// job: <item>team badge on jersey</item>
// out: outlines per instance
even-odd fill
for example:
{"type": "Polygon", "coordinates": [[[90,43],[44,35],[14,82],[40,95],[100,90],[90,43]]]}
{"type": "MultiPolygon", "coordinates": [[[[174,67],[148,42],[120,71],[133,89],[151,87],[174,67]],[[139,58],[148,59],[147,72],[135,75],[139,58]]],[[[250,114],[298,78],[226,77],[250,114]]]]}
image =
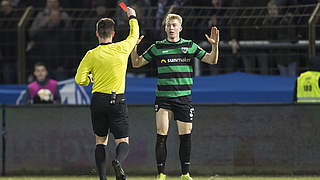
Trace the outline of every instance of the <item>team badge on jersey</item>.
{"type": "Polygon", "coordinates": [[[187,53],[188,52],[188,48],[186,47],[182,47],[181,49],[183,53],[187,53]]]}

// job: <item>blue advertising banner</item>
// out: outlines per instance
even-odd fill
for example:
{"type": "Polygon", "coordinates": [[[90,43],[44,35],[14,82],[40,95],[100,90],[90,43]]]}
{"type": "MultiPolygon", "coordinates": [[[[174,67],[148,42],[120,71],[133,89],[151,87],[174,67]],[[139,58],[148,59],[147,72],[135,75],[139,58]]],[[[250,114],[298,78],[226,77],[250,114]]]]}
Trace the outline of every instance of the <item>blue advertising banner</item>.
{"type": "MultiPolygon", "coordinates": [[[[212,76],[202,76],[194,78],[194,85],[192,93],[193,102],[197,104],[228,103],[285,103],[292,102],[294,95],[293,93],[296,77],[249,74],[237,72],[236,73],[224,74],[212,76]]],[[[126,96],[128,104],[153,104],[155,99],[156,82],[156,78],[126,77],[126,96]]],[[[63,104],[90,104],[91,94],[91,85],[87,87],[82,87],[76,84],[73,79],[61,81],[58,84],[63,104]]],[[[23,104],[23,101],[25,94],[26,85],[0,85],[0,104],[14,104],[18,105],[23,104]]]]}

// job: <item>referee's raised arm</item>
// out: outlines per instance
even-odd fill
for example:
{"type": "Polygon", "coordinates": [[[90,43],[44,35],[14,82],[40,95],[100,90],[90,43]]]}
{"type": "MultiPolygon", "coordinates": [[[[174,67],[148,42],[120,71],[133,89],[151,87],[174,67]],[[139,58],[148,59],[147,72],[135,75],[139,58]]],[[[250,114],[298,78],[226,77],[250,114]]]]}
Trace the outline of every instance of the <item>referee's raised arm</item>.
{"type": "Polygon", "coordinates": [[[120,43],[124,43],[124,47],[125,46],[129,48],[128,50],[130,54],[132,51],[139,37],[139,25],[136,17],[136,13],[135,10],[129,7],[127,9],[127,15],[129,19],[130,31],[130,32],[126,40],[125,40],[120,43]]]}
{"type": "Polygon", "coordinates": [[[92,93],[96,92],[111,93],[112,90],[116,90],[118,94],[119,93],[124,93],[124,88],[125,84],[124,82],[126,69],[126,64],[129,56],[133,49],[138,39],[139,35],[139,26],[135,10],[127,6],[127,14],[129,22],[130,28],[130,32],[128,36],[125,40],[116,43],[112,43],[113,38],[115,34],[114,23],[113,19],[107,18],[103,18],[98,21],[96,25],[96,35],[99,41],[99,46],[93,49],[88,51],[85,56],[82,60],[77,70],[75,77],[75,82],[81,86],[85,86],[89,85],[90,80],[93,80],[94,84],[92,93]],[[120,68],[114,63],[119,61],[124,62],[125,66],[121,66],[118,75],[105,73],[106,72],[115,72],[111,69],[120,68]],[[88,78],[88,76],[91,72],[92,76],[92,79],[88,78]],[[113,86],[118,83],[118,87],[113,86]],[[105,58],[105,61],[100,61],[105,58]],[[110,69],[106,68],[107,65],[110,69]]]}

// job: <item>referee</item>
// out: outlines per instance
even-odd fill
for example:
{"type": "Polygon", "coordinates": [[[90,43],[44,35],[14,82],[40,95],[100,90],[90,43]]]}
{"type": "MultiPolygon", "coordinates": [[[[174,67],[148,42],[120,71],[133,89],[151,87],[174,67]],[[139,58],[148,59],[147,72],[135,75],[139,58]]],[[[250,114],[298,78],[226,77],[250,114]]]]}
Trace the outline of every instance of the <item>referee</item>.
{"type": "Polygon", "coordinates": [[[97,170],[101,180],[106,180],[106,147],[108,140],[109,129],[114,136],[116,147],[116,156],[112,163],[116,176],[116,180],[125,180],[126,176],[124,171],[121,166],[122,162],[126,159],[129,149],[128,124],[128,112],[126,102],[124,95],[125,87],[125,78],[128,60],[130,54],[137,42],[139,35],[139,26],[136,17],[136,11],[128,6],[127,11],[127,15],[129,19],[130,29],[130,33],[126,40],[116,43],[112,43],[112,40],[115,34],[114,26],[115,24],[113,20],[109,18],[103,18],[98,21],[96,27],[96,35],[99,41],[99,46],[93,49],[88,51],[78,67],[75,79],[76,83],[82,86],[87,86],[90,81],[94,83],[92,88],[91,113],[93,130],[96,136],[96,142],[95,157],[97,170]]]}

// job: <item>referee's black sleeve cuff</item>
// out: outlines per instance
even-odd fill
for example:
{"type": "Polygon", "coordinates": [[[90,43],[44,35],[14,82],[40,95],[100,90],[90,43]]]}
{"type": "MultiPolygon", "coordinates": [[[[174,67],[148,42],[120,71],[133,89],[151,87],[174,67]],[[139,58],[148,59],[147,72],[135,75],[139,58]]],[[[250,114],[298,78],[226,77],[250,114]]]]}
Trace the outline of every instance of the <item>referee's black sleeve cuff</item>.
{"type": "Polygon", "coordinates": [[[136,16],[132,15],[129,17],[129,21],[131,19],[137,19],[136,16]]]}

